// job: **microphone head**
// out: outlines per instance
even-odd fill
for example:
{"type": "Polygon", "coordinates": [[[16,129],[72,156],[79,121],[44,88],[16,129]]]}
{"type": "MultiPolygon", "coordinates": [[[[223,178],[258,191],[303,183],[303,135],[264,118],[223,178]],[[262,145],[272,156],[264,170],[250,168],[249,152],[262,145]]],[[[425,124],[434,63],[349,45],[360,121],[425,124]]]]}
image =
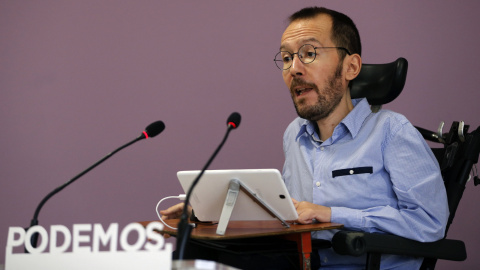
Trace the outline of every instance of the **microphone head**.
{"type": "Polygon", "coordinates": [[[146,138],[153,137],[154,137],[161,133],[165,128],[165,124],[161,121],[157,121],[152,123],[146,127],[144,132],[142,133],[144,134],[146,138]]]}
{"type": "Polygon", "coordinates": [[[227,120],[227,126],[231,128],[236,129],[239,125],[241,121],[241,115],[237,112],[233,112],[229,117],[227,120]]]}

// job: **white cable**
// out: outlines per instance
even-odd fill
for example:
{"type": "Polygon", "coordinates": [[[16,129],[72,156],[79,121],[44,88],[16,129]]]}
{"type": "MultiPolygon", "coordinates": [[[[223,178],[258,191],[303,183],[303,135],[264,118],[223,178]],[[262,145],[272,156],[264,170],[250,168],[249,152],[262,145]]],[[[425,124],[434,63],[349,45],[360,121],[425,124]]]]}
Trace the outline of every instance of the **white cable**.
{"type": "Polygon", "coordinates": [[[182,200],[185,200],[186,196],[185,194],[181,194],[177,196],[172,196],[166,197],[160,200],[157,204],[155,209],[158,217],[161,222],[166,226],[171,229],[177,230],[177,228],[172,227],[165,223],[163,219],[162,219],[160,214],[158,208],[161,202],[166,199],[170,199],[174,198],[182,200]]]}

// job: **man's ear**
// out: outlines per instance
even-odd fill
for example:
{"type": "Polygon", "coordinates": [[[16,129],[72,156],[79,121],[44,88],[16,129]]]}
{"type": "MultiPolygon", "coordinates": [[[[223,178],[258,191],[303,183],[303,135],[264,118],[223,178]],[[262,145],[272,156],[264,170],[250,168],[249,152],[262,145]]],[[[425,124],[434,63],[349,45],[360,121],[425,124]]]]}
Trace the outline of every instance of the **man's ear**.
{"type": "Polygon", "coordinates": [[[360,72],[362,64],[362,60],[360,55],[356,54],[351,54],[353,55],[347,55],[345,59],[346,67],[346,80],[351,81],[357,77],[360,72]]]}

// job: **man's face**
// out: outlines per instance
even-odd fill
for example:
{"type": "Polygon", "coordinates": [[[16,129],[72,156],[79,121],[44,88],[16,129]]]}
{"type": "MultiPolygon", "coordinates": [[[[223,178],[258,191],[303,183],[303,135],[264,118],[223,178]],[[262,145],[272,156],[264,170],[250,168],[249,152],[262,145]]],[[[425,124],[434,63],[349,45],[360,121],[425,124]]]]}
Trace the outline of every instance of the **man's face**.
{"type": "MultiPolygon", "coordinates": [[[[317,121],[326,117],[337,107],[344,95],[347,88],[347,83],[343,77],[343,61],[340,61],[338,53],[336,49],[316,49],[317,54],[315,60],[311,63],[305,64],[300,61],[297,54],[294,57],[292,65],[289,69],[282,72],[283,79],[289,89],[298,115],[303,118],[313,121],[317,121]]],[[[292,22],[287,28],[282,36],[281,46],[281,50],[296,53],[303,44],[310,44],[316,47],[334,47],[336,46],[330,38],[332,21],[328,15],[320,15],[312,19],[300,20],[292,22]]]]}

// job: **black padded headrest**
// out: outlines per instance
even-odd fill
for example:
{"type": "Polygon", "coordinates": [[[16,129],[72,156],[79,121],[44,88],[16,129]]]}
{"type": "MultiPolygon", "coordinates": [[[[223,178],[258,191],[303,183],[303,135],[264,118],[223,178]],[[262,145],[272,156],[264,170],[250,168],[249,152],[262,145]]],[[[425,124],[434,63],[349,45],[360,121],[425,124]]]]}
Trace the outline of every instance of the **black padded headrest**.
{"type": "Polygon", "coordinates": [[[370,105],[382,105],[393,101],[401,92],[405,84],[407,72],[408,64],[407,60],[404,58],[398,58],[396,61],[385,64],[363,64],[359,75],[352,81],[351,95],[352,99],[366,97],[370,105]]]}

